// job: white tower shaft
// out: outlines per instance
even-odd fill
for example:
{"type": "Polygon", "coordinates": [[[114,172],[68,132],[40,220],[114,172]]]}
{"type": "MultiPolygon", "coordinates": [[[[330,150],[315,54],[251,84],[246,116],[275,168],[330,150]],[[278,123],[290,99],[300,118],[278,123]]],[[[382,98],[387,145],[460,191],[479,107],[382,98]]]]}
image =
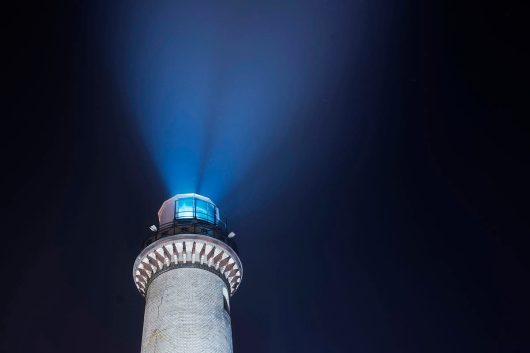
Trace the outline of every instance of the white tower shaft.
{"type": "Polygon", "coordinates": [[[232,353],[232,338],[230,317],[226,303],[228,290],[226,283],[215,273],[199,268],[187,268],[183,267],[162,273],[151,282],[147,290],[141,353],[172,353],[176,352],[195,353],[232,353]]]}

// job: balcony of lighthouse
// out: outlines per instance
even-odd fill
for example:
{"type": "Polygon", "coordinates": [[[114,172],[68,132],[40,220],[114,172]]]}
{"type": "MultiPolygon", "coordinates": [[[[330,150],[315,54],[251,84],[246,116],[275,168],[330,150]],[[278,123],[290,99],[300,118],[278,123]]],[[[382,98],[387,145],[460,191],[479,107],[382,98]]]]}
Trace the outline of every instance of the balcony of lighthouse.
{"type": "Polygon", "coordinates": [[[192,193],[188,194],[178,194],[167,200],[163,203],[158,213],[159,225],[155,231],[151,231],[151,233],[145,240],[143,244],[144,248],[162,238],[174,235],[183,234],[198,234],[207,236],[221,241],[228,245],[237,253],[237,248],[235,243],[229,233],[226,219],[222,219],[218,207],[208,198],[197,194],[192,193]]]}

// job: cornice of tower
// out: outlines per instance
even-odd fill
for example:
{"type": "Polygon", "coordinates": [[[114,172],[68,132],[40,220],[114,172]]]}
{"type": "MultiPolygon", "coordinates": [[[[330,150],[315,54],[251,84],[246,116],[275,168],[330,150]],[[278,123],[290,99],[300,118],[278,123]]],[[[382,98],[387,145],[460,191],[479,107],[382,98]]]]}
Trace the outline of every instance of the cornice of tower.
{"type": "Polygon", "coordinates": [[[215,273],[223,279],[230,289],[230,295],[234,294],[242,280],[243,272],[241,261],[235,252],[226,243],[210,237],[198,234],[179,234],[162,238],[146,247],[138,256],[133,267],[133,276],[135,284],[140,293],[145,296],[149,285],[158,275],[169,270],[192,267],[199,268],[215,273]]]}

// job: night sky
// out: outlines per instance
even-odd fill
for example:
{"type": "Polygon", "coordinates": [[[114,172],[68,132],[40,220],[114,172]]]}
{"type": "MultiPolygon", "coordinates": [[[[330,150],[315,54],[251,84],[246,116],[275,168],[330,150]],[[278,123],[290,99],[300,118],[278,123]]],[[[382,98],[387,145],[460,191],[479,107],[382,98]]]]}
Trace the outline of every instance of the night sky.
{"type": "Polygon", "coordinates": [[[516,2],[452,1],[301,1],[154,2],[118,1],[25,2],[3,11],[3,49],[2,169],[3,185],[0,321],[0,352],[140,352],[144,302],[132,282],[132,265],[162,202],[177,192],[198,192],[213,198],[235,233],[246,276],[232,301],[232,324],[235,353],[296,352],[421,353],[425,352],[530,352],[529,218],[528,211],[529,187],[528,131],[523,128],[529,82],[523,80],[524,52],[523,11],[516,2]]]}

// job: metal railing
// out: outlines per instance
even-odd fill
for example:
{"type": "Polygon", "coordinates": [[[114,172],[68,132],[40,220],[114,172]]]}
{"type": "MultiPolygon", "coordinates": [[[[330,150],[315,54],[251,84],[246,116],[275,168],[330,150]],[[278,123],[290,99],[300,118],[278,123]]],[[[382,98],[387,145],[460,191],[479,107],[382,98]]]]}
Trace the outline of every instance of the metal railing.
{"type": "Polygon", "coordinates": [[[158,229],[148,236],[143,243],[143,248],[160,239],[168,236],[180,234],[199,234],[208,236],[219,240],[229,244],[234,243],[228,238],[228,234],[226,221],[216,220],[215,224],[204,219],[189,217],[191,218],[184,218],[174,219],[174,221],[159,226],[158,229]]]}

